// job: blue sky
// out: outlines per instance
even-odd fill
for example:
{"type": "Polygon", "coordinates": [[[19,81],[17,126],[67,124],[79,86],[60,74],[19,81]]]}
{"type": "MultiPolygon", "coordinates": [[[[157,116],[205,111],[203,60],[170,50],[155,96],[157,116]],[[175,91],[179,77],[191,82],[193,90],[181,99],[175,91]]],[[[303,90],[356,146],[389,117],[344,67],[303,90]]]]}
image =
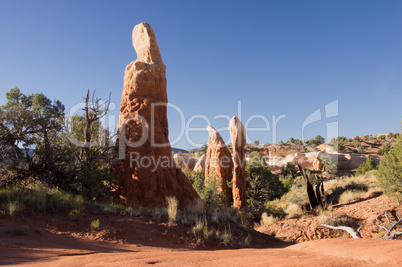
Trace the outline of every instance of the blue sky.
{"type": "MultiPolygon", "coordinates": [[[[260,115],[249,123],[249,128],[260,128],[261,131],[249,131],[249,141],[273,142],[273,116],[286,115],[276,125],[276,141],[302,137],[302,126],[305,119],[313,112],[320,108],[322,119],[305,127],[305,138],[312,138],[318,133],[326,138],[328,123],[338,122],[339,135],[350,137],[360,134],[371,134],[400,131],[402,115],[402,1],[184,1],[0,1],[0,105],[5,103],[5,92],[17,85],[25,94],[42,92],[51,99],[59,99],[69,108],[82,101],[87,89],[96,90],[99,97],[107,98],[110,91],[117,108],[109,114],[116,117],[121,98],[125,66],[137,58],[131,43],[131,33],[134,26],[144,20],[154,28],[167,72],[169,102],[179,107],[184,115],[186,125],[195,114],[205,116],[215,128],[227,127],[227,120],[216,115],[231,117],[238,114],[238,104],[241,100],[241,119],[244,124],[254,115],[260,115]],[[338,99],[338,115],[330,118],[325,117],[325,105],[338,99]],[[266,126],[261,117],[266,117],[271,129],[261,129],[266,126]]],[[[206,130],[190,133],[191,142],[185,136],[178,138],[182,130],[180,116],[174,108],[168,108],[170,140],[180,139],[172,146],[189,149],[195,144],[205,144],[208,138],[206,130]]],[[[189,127],[206,128],[205,119],[192,119],[189,127]]],[[[222,128],[221,133],[225,140],[229,140],[229,133],[222,128]]]]}

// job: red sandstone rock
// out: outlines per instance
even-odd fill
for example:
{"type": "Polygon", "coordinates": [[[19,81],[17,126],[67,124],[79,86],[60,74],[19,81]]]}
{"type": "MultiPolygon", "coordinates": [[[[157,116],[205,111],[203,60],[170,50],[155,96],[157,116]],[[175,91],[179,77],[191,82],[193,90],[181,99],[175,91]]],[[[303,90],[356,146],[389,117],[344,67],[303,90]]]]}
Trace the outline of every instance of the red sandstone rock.
{"type": "Polygon", "coordinates": [[[245,152],[244,148],[246,144],[246,132],[245,128],[239,119],[235,115],[229,123],[229,130],[232,140],[232,154],[234,166],[233,177],[233,206],[240,209],[247,205],[246,186],[246,176],[245,169],[246,165],[245,152]]]}
{"type": "Polygon", "coordinates": [[[124,157],[118,174],[119,178],[119,187],[118,191],[120,198],[124,200],[130,205],[148,207],[161,207],[166,206],[165,200],[166,196],[175,196],[179,202],[180,208],[202,202],[186,176],[176,166],[173,159],[171,147],[168,139],[167,100],[166,81],[165,72],[166,68],[162,60],[153,30],[149,24],[141,23],[134,27],[133,34],[133,46],[137,53],[137,60],[131,63],[125,69],[124,86],[120,108],[118,144],[120,158],[124,157]]]}
{"type": "Polygon", "coordinates": [[[185,170],[186,172],[191,171],[193,170],[195,166],[198,161],[196,158],[192,158],[192,157],[179,154],[175,154],[173,157],[177,167],[178,167],[185,170]]]}
{"type": "Polygon", "coordinates": [[[195,165],[194,169],[193,170],[197,172],[205,172],[205,166],[206,154],[203,154],[199,159],[195,165]]]}
{"type": "Polygon", "coordinates": [[[208,147],[206,155],[205,168],[205,181],[207,184],[209,179],[221,179],[221,184],[219,190],[223,191],[224,195],[228,200],[227,204],[230,205],[230,201],[229,201],[232,197],[231,188],[226,184],[232,180],[232,169],[233,167],[232,156],[230,152],[222,138],[218,132],[211,126],[206,126],[209,133],[208,147]]]}

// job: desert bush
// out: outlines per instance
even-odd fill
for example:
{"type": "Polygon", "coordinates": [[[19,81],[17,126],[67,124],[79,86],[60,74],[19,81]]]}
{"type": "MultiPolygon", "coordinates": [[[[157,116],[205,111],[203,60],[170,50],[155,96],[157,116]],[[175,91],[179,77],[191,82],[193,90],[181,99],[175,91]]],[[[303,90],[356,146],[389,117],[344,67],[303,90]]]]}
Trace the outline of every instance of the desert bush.
{"type": "Polygon", "coordinates": [[[386,136],[385,135],[381,135],[377,137],[377,140],[385,140],[386,138],[386,136]]]}
{"type": "Polygon", "coordinates": [[[314,140],[314,144],[317,145],[323,144],[325,141],[325,140],[321,135],[317,135],[314,140]]]}
{"type": "Polygon", "coordinates": [[[134,208],[130,206],[128,207],[124,210],[124,213],[129,214],[131,216],[138,216],[145,215],[144,210],[143,208],[134,208]]]}
{"type": "Polygon", "coordinates": [[[233,236],[230,225],[229,224],[227,228],[225,227],[224,231],[220,236],[221,239],[224,245],[227,246],[231,245],[233,241],[233,236]]]}
{"type": "Polygon", "coordinates": [[[94,220],[90,223],[90,226],[91,230],[98,230],[100,227],[100,220],[98,219],[94,220]]]}
{"type": "Polygon", "coordinates": [[[4,188],[1,188],[0,191],[0,201],[3,202],[8,201],[6,200],[11,200],[15,199],[16,194],[17,196],[17,191],[15,189],[8,187],[4,188]]]}
{"type": "Polygon", "coordinates": [[[333,145],[333,147],[336,151],[341,152],[345,150],[344,142],[345,143],[343,140],[336,140],[333,145]]]}
{"type": "Polygon", "coordinates": [[[248,160],[247,164],[259,166],[263,166],[265,163],[263,156],[260,152],[256,151],[252,151],[254,152],[249,153],[248,158],[249,158],[249,162],[248,160]]]}
{"type": "Polygon", "coordinates": [[[294,183],[294,180],[297,172],[295,168],[295,164],[292,162],[288,162],[286,165],[281,168],[281,174],[279,177],[279,179],[283,185],[285,192],[286,192],[290,191],[294,183]]]}
{"type": "Polygon", "coordinates": [[[364,150],[361,144],[362,143],[358,143],[357,148],[357,152],[360,153],[360,154],[364,152],[364,150]]]}
{"type": "Polygon", "coordinates": [[[391,132],[387,134],[387,139],[391,139],[395,138],[395,134],[391,132]]]}
{"type": "Polygon", "coordinates": [[[168,196],[167,198],[166,196],[167,208],[168,215],[169,221],[169,223],[174,223],[176,220],[177,213],[178,207],[178,200],[173,196],[168,196]]]}
{"type": "Polygon", "coordinates": [[[360,198],[361,195],[365,193],[365,191],[359,190],[347,190],[340,195],[339,200],[340,203],[346,203],[354,201],[360,198]]]}
{"type": "Polygon", "coordinates": [[[231,213],[233,213],[232,209],[224,209],[222,210],[213,210],[212,209],[210,218],[211,217],[210,221],[213,223],[218,225],[219,224],[225,223],[230,221],[234,221],[233,214],[231,213]]]}
{"type": "Polygon", "coordinates": [[[285,192],[289,192],[292,188],[294,184],[294,177],[290,174],[285,175],[281,174],[280,176],[279,174],[279,179],[283,186],[285,192]]]}
{"type": "Polygon", "coordinates": [[[125,212],[126,208],[126,206],[122,204],[108,203],[110,204],[100,204],[99,206],[104,214],[108,214],[115,215],[120,214],[125,212]]]}
{"type": "Polygon", "coordinates": [[[340,213],[329,212],[321,214],[320,213],[318,220],[319,224],[326,224],[334,226],[342,226],[355,227],[357,220],[349,216],[344,213],[340,213]]]}
{"type": "Polygon", "coordinates": [[[291,204],[285,209],[285,213],[286,213],[288,218],[297,218],[303,215],[303,211],[300,205],[298,204],[291,204]]]}
{"type": "Polygon", "coordinates": [[[67,214],[74,220],[78,220],[82,218],[85,214],[81,211],[77,209],[74,209],[67,214]]]}
{"type": "Polygon", "coordinates": [[[195,226],[194,224],[193,231],[195,233],[199,233],[203,232],[205,227],[207,227],[207,221],[205,217],[203,216],[201,217],[196,217],[195,226]]]}
{"type": "Polygon", "coordinates": [[[378,167],[379,176],[378,178],[380,186],[383,188],[385,193],[397,197],[399,203],[400,203],[400,199],[399,195],[402,194],[402,137],[399,137],[395,146],[382,158],[378,167]]]}
{"type": "Polygon", "coordinates": [[[259,166],[254,164],[252,165],[247,164],[246,169],[246,180],[247,202],[248,206],[252,208],[253,210],[261,212],[263,209],[265,202],[280,197],[284,194],[285,190],[283,185],[277,176],[273,176],[271,172],[269,167],[264,163],[259,166]]]}
{"type": "Polygon", "coordinates": [[[265,210],[266,213],[267,211],[267,214],[272,215],[280,219],[284,218],[286,215],[286,214],[282,206],[278,205],[281,201],[280,199],[276,199],[276,200],[266,202],[264,206],[265,210]]]}
{"type": "Polygon", "coordinates": [[[366,181],[365,182],[362,175],[361,177],[357,179],[363,179],[360,181],[355,178],[339,178],[324,182],[324,189],[325,187],[327,193],[326,196],[328,202],[329,200],[329,203],[335,204],[339,203],[341,195],[346,191],[350,190],[353,191],[359,191],[366,192],[369,190],[369,186],[365,185],[366,181]]]}
{"type": "Polygon", "coordinates": [[[84,198],[82,196],[78,195],[73,195],[62,191],[58,191],[52,195],[49,202],[48,206],[48,210],[54,212],[67,212],[73,209],[76,209],[81,210],[83,206],[84,202],[84,198]]]}
{"type": "Polygon", "coordinates": [[[373,161],[372,160],[370,156],[369,155],[366,159],[366,161],[359,166],[356,171],[355,175],[356,177],[362,175],[363,175],[368,172],[372,170],[378,169],[377,168],[377,164],[373,161]]]}
{"type": "Polygon", "coordinates": [[[390,142],[385,142],[387,143],[384,143],[381,147],[378,152],[378,154],[383,155],[387,154],[390,150],[391,149],[391,145],[390,142]]]}
{"type": "Polygon", "coordinates": [[[326,171],[331,174],[337,174],[338,170],[335,160],[329,155],[326,154],[326,153],[322,153],[319,155],[319,159],[322,161],[325,171],[326,171]]]}
{"type": "Polygon", "coordinates": [[[221,184],[221,179],[209,179],[207,185],[205,185],[205,176],[204,172],[196,172],[190,171],[185,173],[189,180],[200,197],[211,209],[223,208],[226,204],[226,200],[222,192],[218,189],[221,184]]]}
{"type": "Polygon", "coordinates": [[[14,200],[15,201],[10,200],[4,203],[3,202],[3,207],[8,214],[12,216],[13,216],[22,209],[23,205],[21,202],[14,200]]]}
{"type": "MultiPolygon", "coordinates": [[[[168,219],[168,212],[166,208],[162,209],[153,209],[152,212],[152,218],[154,221],[158,221],[162,219],[168,219]]],[[[175,222],[169,220],[169,225],[173,224],[175,222]]]]}
{"type": "Polygon", "coordinates": [[[303,184],[303,186],[299,188],[295,188],[290,191],[281,197],[281,202],[289,202],[295,204],[303,205],[307,205],[309,202],[308,197],[305,186],[303,184]]]}
{"type": "Polygon", "coordinates": [[[270,215],[268,216],[267,212],[263,212],[261,216],[260,224],[264,226],[268,226],[273,224],[279,221],[279,218],[275,217],[272,215],[270,215]]]}

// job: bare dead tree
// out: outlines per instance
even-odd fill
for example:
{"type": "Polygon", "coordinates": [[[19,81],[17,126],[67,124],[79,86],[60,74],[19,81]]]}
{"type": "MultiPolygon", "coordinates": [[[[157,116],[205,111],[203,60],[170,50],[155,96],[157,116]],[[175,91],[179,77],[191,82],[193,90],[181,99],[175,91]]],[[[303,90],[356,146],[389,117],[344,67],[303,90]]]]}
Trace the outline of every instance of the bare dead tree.
{"type": "Polygon", "coordinates": [[[309,203],[312,210],[313,209],[320,205],[318,199],[317,201],[316,193],[315,193],[313,185],[310,183],[308,178],[303,168],[296,162],[296,166],[297,166],[304,179],[306,186],[307,194],[309,199],[309,203]]]}
{"type": "Polygon", "coordinates": [[[322,207],[326,208],[327,207],[326,194],[325,196],[324,186],[324,182],[322,176],[320,178],[321,182],[320,191],[323,205],[325,205],[322,207]]]}
{"type": "MultiPolygon", "coordinates": [[[[402,223],[402,219],[398,216],[397,212],[395,210],[395,216],[397,220],[397,221],[393,223],[390,217],[387,212],[387,211],[384,212],[380,214],[374,219],[373,224],[376,222],[382,223],[380,219],[381,216],[384,216],[390,227],[386,227],[384,224],[376,225],[381,229],[386,230],[386,234],[381,238],[386,239],[396,239],[402,236],[402,231],[398,231],[393,233],[391,232],[394,231],[398,225],[402,223]]],[[[320,224],[320,226],[336,230],[342,230],[347,232],[354,238],[362,238],[360,231],[362,227],[362,225],[356,230],[350,227],[344,226],[333,226],[325,224],[320,224]]]]}
{"type": "Polygon", "coordinates": [[[362,238],[360,231],[362,227],[362,225],[361,224],[357,230],[356,230],[350,227],[344,226],[333,226],[325,224],[320,224],[320,226],[335,230],[342,230],[348,232],[354,239],[358,239],[362,238]]]}
{"type": "Polygon", "coordinates": [[[322,199],[320,187],[321,187],[321,182],[317,183],[319,184],[316,184],[315,188],[316,198],[321,207],[325,208],[324,207],[324,205],[322,199]]]}
{"type": "Polygon", "coordinates": [[[91,135],[91,127],[94,122],[98,121],[105,116],[109,110],[109,108],[111,101],[111,92],[109,95],[109,99],[101,102],[101,98],[95,98],[95,94],[96,90],[93,91],[92,96],[90,96],[90,91],[88,90],[85,98],[85,107],[83,108],[85,115],[86,121],[86,125],[84,128],[84,147],[88,147],[90,143],[92,138],[91,135]]]}
{"type": "Polygon", "coordinates": [[[392,233],[392,231],[396,230],[396,227],[400,224],[402,223],[402,219],[398,216],[397,212],[395,210],[395,216],[397,220],[394,224],[388,215],[387,211],[385,211],[377,216],[373,223],[377,222],[376,221],[381,223],[380,218],[380,217],[384,215],[384,216],[387,220],[390,227],[388,228],[384,225],[381,224],[377,227],[386,231],[386,234],[381,238],[388,239],[396,239],[401,236],[402,236],[402,231],[397,231],[399,232],[392,233]]]}

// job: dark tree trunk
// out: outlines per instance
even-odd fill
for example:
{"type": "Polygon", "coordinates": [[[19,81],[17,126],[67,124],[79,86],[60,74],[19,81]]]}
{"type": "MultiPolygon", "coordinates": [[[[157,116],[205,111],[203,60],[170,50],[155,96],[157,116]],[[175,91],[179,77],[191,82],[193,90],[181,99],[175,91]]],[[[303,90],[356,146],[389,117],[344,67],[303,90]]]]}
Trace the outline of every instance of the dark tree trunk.
{"type": "Polygon", "coordinates": [[[299,170],[302,175],[304,179],[306,184],[307,194],[308,196],[311,209],[312,209],[316,208],[319,204],[318,200],[317,200],[315,192],[313,186],[309,181],[308,178],[305,173],[304,169],[297,163],[295,164],[298,166],[299,170]]]}

